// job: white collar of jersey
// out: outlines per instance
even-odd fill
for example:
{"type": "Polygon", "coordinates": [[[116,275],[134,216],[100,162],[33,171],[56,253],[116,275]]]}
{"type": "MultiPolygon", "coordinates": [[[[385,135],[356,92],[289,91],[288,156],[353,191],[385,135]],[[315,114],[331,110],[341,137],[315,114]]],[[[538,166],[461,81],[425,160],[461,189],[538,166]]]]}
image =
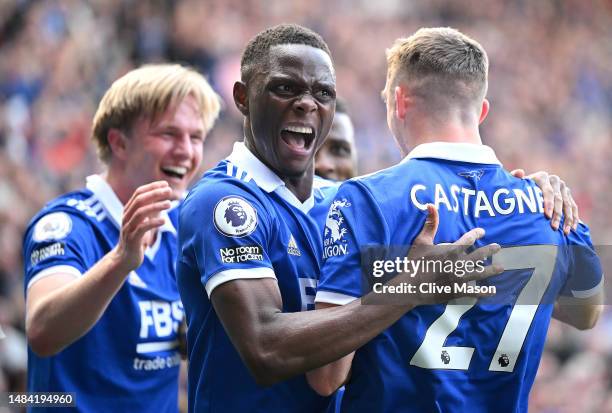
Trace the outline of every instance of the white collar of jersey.
{"type": "MultiPolygon", "coordinates": [[[[109,215],[116,226],[120,229],[121,227],[123,211],[123,206],[113,190],[106,180],[99,175],[91,175],[86,178],[86,188],[93,192],[109,215]]],[[[177,234],[176,230],[165,210],[161,215],[164,219],[164,224],[157,230],[161,232],[167,231],[175,235],[177,234]]]]}
{"type": "Polygon", "coordinates": [[[275,192],[286,201],[295,207],[306,213],[314,206],[314,196],[312,192],[309,198],[302,203],[286,186],[284,182],[270,169],[262,162],[247,148],[243,142],[235,142],[232,153],[225,159],[237,167],[236,174],[231,174],[228,168],[228,174],[235,176],[239,179],[243,179],[242,175],[242,171],[246,172],[244,180],[248,181],[251,177],[259,187],[268,193],[275,192]]]}
{"type": "Polygon", "coordinates": [[[434,158],[455,161],[483,164],[490,164],[501,165],[501,163],[497,158],[493,149],[486,145],[467,143],[445,142],[432,142],[418,145],[401,161],[404,162],[416,158],[434,158]]]}

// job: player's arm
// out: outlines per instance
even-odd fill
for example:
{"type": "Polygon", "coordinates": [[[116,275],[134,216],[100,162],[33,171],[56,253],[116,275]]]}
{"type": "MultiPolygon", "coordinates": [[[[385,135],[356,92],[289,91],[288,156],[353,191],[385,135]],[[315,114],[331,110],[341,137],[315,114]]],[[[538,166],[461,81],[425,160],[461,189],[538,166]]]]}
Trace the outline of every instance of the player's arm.
{"type": "MultiPolygon", "coordinates": [[[[217,286],[211,293],[212,304],[232,342],[259,385],[268,385],[317,368],[350,354],[394,323],[406,312],[418,305],[436,302],[444,302],[456,297],[442,296],[413,296],[413,303],[402,305],[361,305],[360,299],[344,306],[294,313],[283,313],[281,296],[276,279],[236,279],[217,286]]],[[[453,274],[430,274],[402,274],[390,282],[396,283],[405,282],[417,284],[424,281],[446,284],[458,281],[453,274]]],[[[453,244],[455,254],[462,253],[485,233],[481,229],[473,229],[453,244]]],[[[432,225],[426,225],[414,245],[431,245],[435,232],[432,225]]],[[[480,259],[499,250],[499,245],[493,244],[474,251],[466,259],[480,259]]],[[[471,277],[462,277],[461,282],[484,278],[499,273],[503,269],[496,267],[487,267],[485,271],[471,277]]]]}
{"type": "Polygon", "coordinates": [[[571,194],[569,186],[557,175],[551,175],[544,171],[540,171],[526,176],[523,169],[512,170],[511,174],[518,178],[531,178],[542,191],[545,216],[551,220],[551,227],[556,231],[560,226],[562,215],[564,218],[563,232],[567,235],[572,229],[576,230],[579,222],[578,207],[571,194]]]}
{"type": "MultiPolygon", "coordinates": [[[[310,387],[323,396],[330,396],[339,388],[346,383],[350,375],[353,360],[355,353],[354,351],[347,355],[331,363],[310,371],[305,374],[310,387]]],[[[336,304],[317,302],[314,309],[318,309],[332,308],[337,306],[336,304]]]]}
{"type": "Polygon", "coordinates": [[[600,290],[592,296],[584,298],[568,297],[563,296],[558,298],[554,306],[553,317],[560,321],[575,327],[580,330],[585,330],[593,328],[597,322],[603,310],[603,292],[600,290]]]}
{"type": "Polygon", "coordinates": [[[57,353],[84,335],[99,319],[116,293],[120,288],[129,272],[135,269],[142,263],[144,252],[151,238],[150,231],[160,227],[164,222],[159,213],[170,208],[171,190],[166,182],[155,182],[138,188],[125,206],[119,244],[77,279],[74,274],[60,270],[56,273],[40,278],[28,288],[26,302],[26,330],[28,341],[33,351],[41,356],[49,356],[57,353]]]}
{"type": "Polygon", "coordinates": [[[603,272],[600,260],[591,241],[589,229],[585,224],[580,223],[575,231],[571,232],[567,237],[568,244],[567,248],[569,260],[568,271],[569,275],[565,285],[554,306],[553,317],[580,330],[590,329],[594,327],[603,310],[604,292],[603,284],[604,284],[603,272]]]}

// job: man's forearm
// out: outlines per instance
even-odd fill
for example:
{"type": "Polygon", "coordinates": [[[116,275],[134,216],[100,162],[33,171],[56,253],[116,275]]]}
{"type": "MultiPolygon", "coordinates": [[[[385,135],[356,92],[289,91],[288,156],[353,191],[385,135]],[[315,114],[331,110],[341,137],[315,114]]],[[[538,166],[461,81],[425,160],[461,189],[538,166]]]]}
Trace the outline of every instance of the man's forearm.
{"type": "Polygon", "coordinates": [[[33,350],[40,355],[47,356],[55,354],[88,332],[99,319],[123,283],[129,270],[123,268],[112,250],[99,261],[81,277],[44,294],[28,311],[26,318],[26,327],[30,344],[33,350]]]}
{"type": "Polygon", "coordinates": [[[555,303],[553,313],[553,318],[570,325],[581,330],[589,329],[594,327],[603,309],[603,294],[601,292],[592,297],[580,299],[576,298],[569,298],[560,297],[555,303]]]}
{"type": "MultiPolygon", "coordinates": [[[[213,301],[218,314],[227,314],[231,311],[240,321],[229,318],[222,320],[233,342],[259,384],[268,385],[311,370],[341,358],[362,346],[396,321],[414,306],[362,305],[361,300],[356,300],[348,305],[320,310],[292,313],[282,313],[272,306],[257,313],[249,310],[249,303],[239,299],[232,299],[231,293],[218,300],[213,301]],[[228,324],[240,324],[243,328],[233,328],[228,324]]],[[[249,280],[245,280],[217,288],[238,289],[249,288],[249,280]]]]}

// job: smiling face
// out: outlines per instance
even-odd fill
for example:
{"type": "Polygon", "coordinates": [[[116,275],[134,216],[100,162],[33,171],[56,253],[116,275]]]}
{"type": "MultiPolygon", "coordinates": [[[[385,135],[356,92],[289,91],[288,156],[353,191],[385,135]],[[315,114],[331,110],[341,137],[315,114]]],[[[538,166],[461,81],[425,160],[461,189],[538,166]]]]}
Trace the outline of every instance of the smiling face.
{"type": "Polygon", "coordinates": [[[269,63],[262,73],[256,74],[247,86],[247,92],[245,133],[246,143],[256,156],[278,174],[280,178],[300,178],[313,171],[312,165],[315,152],[321,146],[331,127],[335,106],[335,74],[329,54],[320,49],[305,45],[291,44],[271,47],[269,51],[269,63]]]}
{"type": "Polygon", "coordinates": [[[126,140],[126,148],[125,173],[123,179],[130,181],[133,188],[157,180],[164,180],[168,182],[173,190],[173,197],[178,200],[182,197],[202,161],[202,149],[205,136],[203,121],[196,100],[189,94],[185,99],[171,107],[152,121],[145,118],[141,118],[135,121],[126,140]]]}

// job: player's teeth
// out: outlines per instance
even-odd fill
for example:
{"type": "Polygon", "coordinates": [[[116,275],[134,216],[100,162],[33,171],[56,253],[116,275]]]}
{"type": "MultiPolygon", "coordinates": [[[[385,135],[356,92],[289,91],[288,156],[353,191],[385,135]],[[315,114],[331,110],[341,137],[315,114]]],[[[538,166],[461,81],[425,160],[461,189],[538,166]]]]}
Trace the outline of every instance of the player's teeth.
{"type": "Polygon", "coordinates": [[[290,126],[289,126],[284,129],[291,132],[306,134],[310,134],[313,132],[311,127],[290,126]]]}
{"type": "Polygon", "coordinates": [[[163,168],[166,172],[167,171],[180,175],[185,175],[187,172],[187,168],[183,167],[167,166],[163,168]]]}

